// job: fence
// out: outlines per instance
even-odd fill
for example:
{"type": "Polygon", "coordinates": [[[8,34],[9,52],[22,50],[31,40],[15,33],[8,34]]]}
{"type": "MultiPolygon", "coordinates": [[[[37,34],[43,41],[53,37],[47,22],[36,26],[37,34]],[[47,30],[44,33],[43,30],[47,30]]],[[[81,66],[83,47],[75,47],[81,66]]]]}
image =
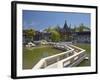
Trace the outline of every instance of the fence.
{"type": "Polygon", "coordinates": [[[67,50],[68,51],[64,52],[51,56],[41,59],[33,68],[33,69],[37,69],[50,68],[54,66],[56,66],[60,68],[62,68],[66,66],[70,66],[69,65],[74,63],[75,61],[79,59],[83,56],[84,56],[84,52],[86,51],[78,47],[74,46],[70,44],[69,45],[63,44],[65,45],[52,43],[56,46],[53,47],[59,47],[60,48],[61,47],[62,49],[62,45],[64,49],[65,47],[67,50]]]}

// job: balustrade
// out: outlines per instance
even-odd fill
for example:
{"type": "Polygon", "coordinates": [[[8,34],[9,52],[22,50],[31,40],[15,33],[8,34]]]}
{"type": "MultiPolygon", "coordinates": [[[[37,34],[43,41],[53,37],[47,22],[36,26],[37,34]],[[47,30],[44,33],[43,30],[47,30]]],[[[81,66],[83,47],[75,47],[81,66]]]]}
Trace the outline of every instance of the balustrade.
{"type": "MultiPolygon", "coordinates": [[[[40,69],[45,68],[52,65],[52,64],[57,63],[57,67],[62,68],[66,66],[68,66],[73,63],[78,59],[84,55],[85,50],[82,49],[78,47],[72,45],[68,46],[70,45],[66,46],[68,45],[64,45],[64,48],[70,49],[68,51],[61,53],[51,56],[44,58],[37,63],[34,67],[34,69],[40,69]]],[[[54,44],[53,42],[52,44],[54,44]]],[[[59,44],[59,46],[60,46],[60,45],[59,44]]]]}

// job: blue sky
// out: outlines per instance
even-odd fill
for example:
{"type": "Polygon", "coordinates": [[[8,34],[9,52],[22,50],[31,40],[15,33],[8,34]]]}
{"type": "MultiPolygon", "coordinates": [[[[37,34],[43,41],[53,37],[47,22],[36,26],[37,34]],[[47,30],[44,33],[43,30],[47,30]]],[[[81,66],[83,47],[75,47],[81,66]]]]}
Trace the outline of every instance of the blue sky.
{"type": "Polygon", "coordinates": [[[89,13],[78,13],[64,12],[51,12],[47,11],[49,12],[45,11],[39,11],[27,10],[23,10],[23,28],[25,29],[32,28],[36,30],[42,30],[48,27],[53,26],[51,27],[58,25],[61,27],[63,27],[63,26],[65,22],[66,19],[68,25],[72,24],[71,25],[71,27],[78,26],[82,23],[87,26],[90,27],[90,19],[91,21],[90,17],[91,17],[89,13]]]}

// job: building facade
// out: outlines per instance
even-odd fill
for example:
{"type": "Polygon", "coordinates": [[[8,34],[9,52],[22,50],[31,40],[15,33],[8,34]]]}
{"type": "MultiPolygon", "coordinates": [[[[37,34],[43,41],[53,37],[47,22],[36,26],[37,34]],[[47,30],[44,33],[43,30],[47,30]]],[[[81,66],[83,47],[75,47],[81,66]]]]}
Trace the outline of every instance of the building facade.
{"type": "Polygon", "coordinates": [[[90,43],[91,41],[91,35],[90,31],[85,31],[83,32],[75,32],[73,35],[73,41],[79,43],[90,43]]]}

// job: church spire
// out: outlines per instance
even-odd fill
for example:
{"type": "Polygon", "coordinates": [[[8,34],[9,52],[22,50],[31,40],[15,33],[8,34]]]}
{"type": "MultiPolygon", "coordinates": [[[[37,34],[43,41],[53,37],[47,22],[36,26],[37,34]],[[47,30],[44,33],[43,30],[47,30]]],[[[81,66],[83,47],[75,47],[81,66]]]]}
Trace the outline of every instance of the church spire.
{"type": "Polygon", "coordinates": [[[63,29],[68,30],[68,27],[66,19],[65,22],[63,29]]]}

